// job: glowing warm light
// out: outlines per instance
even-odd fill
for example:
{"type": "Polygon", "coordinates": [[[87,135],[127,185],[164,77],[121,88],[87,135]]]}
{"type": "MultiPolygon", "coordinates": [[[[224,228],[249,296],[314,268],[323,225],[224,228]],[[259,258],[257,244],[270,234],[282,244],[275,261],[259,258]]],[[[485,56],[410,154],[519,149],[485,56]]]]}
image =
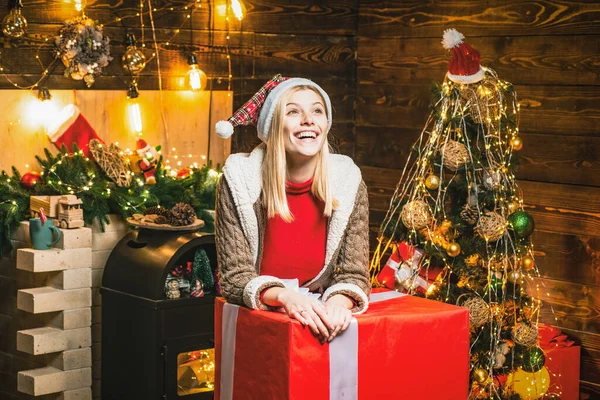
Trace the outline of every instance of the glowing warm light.
{"type": "Polygon", "coordinates": [[[140,107],[138,101],[139,93],[135,85],[131,85],[128,91],[127,97],[129,98],[127,109],[128,116],[131,128],[136,134],[141,135],[143,130],[140,107]]]}
{"type": "Polygon", "coordinates": [[[245,15],[246,11],[244,6],[242,2],[238,0],[232,0],[231,4],[231,8],[234,15],[239,21],[242,21],[245,15]]]}
{"type": "Polygon", "coordinates": [[[52,97],[46,87],[39,90],[37,99],[32,99],[26,109],[27,118],[22,119],[26,121],[34,127],[42,127],[47,131],[53,123],[55,118],[59,111],[56,102],[52,101],[52,97]]]}
{"type": "Polygon", "coordinates": [[[193,91],[204,90],[206,87],[207,79],[206,75],[199,67],[195,55],[191,54],[188,59],[188,64],[190,65],[190,69],[187,73],[187,79],[189,86],[193,91]]]}

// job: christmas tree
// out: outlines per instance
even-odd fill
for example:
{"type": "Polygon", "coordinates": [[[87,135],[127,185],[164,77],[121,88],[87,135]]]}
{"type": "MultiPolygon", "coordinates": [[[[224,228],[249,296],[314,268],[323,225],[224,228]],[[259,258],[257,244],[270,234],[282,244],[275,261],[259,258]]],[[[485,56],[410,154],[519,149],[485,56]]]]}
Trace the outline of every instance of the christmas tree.
{"type": "Polygon", "coordinates": [[[527,293],[527,284],[537,274],[530,237],[534,228],[533,218],[523,209],[523,200],[515,178],[516,161],[514,155],[522,146],[518,128],[519,110],[516,93],[510,83],[500,79],[492,69],[479,66],[479,52],[464,42],[464,36],[452,28],[444,33],[443,45],[453,53],[443,84],[434,86],[434,102],[429,119],[403,171],[380,230],[379,241],[371,266],[374,285],[379,284],[468,308],[470,312],[471,364],[470,399],[536,399],[545,396],[553,396],[542,350],[538,346],[537,319],[541,302],[527,293]],[[381,264],[391,253],[391,257],[382,269],[381,264]]]}

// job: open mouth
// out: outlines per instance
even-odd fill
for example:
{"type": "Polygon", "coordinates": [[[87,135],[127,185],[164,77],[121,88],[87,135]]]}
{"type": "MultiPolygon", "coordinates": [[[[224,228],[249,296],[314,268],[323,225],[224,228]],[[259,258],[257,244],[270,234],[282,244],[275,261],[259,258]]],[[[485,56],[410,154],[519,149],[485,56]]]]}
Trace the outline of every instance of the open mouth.
{"type": "Polygon", "coordinates": [[[299,139],[305,141],[315,140],[318,136],[318,133],[315,131],[306,130],[308,131],[303,131],[295,133],[294,136],[299,139]]]}

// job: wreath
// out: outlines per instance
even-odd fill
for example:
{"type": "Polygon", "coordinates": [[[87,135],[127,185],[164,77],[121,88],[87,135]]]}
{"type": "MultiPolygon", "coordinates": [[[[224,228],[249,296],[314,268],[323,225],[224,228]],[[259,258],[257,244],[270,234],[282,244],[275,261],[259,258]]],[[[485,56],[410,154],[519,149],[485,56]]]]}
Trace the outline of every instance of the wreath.
{"type": "Polygon", "coordinates": [[[101,27],[96,25],[94,21],[86,17],[79,17],[72,20],[65,21],[63,27],[60,32],[60,36],[56,38],[55,43],[58,49],[58,54],[66,68],[65,71],[65,76],[77,80],[84,80],[87,86],[91,87],[94,82],[96,77],[100,76],[103,68],[107,66],[112,59],[110,55],[110,39],[104,35],[101,27]]]}

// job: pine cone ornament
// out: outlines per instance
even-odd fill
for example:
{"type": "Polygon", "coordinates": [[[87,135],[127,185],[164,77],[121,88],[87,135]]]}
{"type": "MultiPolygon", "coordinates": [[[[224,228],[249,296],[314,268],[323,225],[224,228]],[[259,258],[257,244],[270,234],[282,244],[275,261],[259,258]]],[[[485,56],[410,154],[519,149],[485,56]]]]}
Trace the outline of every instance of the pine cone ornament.
{"type": "Polygon", "coordinates": [[[471,225],[475,224],[478,218],[478,212],[476,208],[469,205],[470,204],[465,204],[460,214],[461,219],[462,219],[466,222],[471,225]]]}
{"type": "Polygon", "coordinates": [[[197,217],[195,212],[192,206],[188,204],[180,202],[175,205],[171,210],[172,217],[171,221],[171,225],[178,226],[185,226],[194,223],[197,217]]]}
{"type": "Polygon", "coordinates": [[[161,216],[165,217],[168,222],[171,218],[172,216],[170,210],[166,208],[158,206],[154,206],[146,209],[143,214],[146,215],[152,215],[152,214],[161,216]]]}

